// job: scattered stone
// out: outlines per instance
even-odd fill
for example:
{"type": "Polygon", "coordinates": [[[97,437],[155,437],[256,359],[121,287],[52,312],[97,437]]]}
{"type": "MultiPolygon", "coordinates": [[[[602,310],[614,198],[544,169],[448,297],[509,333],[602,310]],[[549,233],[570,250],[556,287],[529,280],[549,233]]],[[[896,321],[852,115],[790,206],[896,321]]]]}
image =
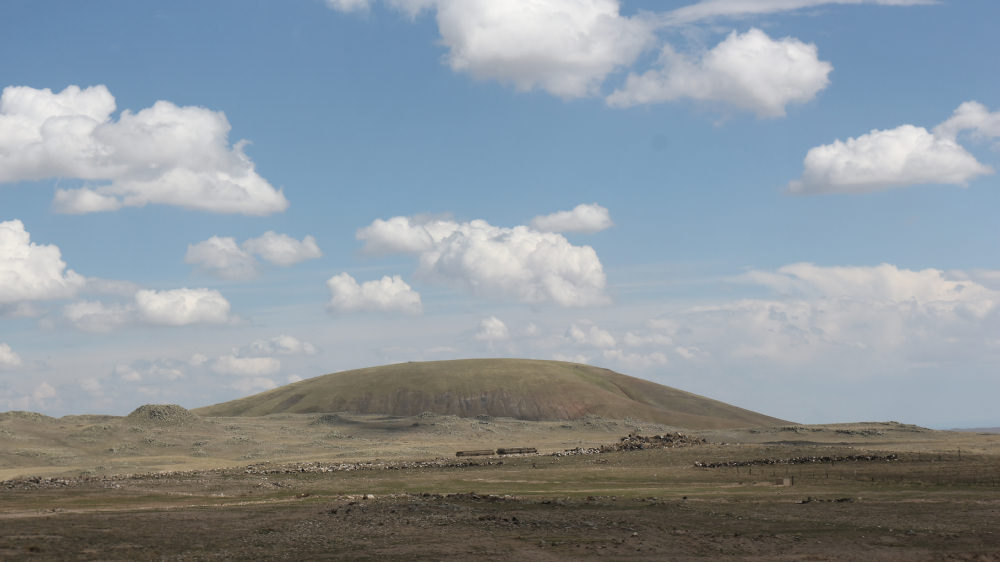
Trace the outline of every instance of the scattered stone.
{"type": "Polygon", "coordinates": [[[782,459],[756,459],[740,461],[709,462],[695,461],[694,466],[702,468],[740,467],[749,466],[784,465],[847,462],[891,462],[900,459],[896,453],[885,455],[858,455],[836,456],[814,456],[794,457],[782,459]]]}

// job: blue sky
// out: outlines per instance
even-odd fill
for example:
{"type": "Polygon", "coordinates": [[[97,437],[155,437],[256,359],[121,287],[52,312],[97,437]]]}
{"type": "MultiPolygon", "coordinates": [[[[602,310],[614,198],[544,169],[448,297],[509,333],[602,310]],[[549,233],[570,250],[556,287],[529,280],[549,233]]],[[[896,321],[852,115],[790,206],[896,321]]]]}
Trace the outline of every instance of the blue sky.
{"type": "Polygon", "coordinates": [[[487,356],[531,357],[589,362],[799,422],[893,419],[937,427],[996,425],[995,397],[1000,394],[1000,279],[997,175],[1000,125],[995,2],[971,0],[617,2],[613,0],[318,0],[287,2],[14,2],[0,5],[0,410],[125,413],[148,401],[202,406],[332,371],[393,362],[487,356]]]}

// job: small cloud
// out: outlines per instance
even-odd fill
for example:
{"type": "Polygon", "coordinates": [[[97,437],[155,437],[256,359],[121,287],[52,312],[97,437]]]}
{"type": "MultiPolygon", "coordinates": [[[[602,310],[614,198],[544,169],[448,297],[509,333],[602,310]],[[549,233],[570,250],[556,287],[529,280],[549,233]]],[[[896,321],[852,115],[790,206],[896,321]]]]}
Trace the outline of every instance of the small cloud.
{"type": "Polygon", "coordinates": [[[207,289],[181,289],[159,291],[149,290],[138,291],[135,296],[136,311],[140,319],[151,324],[178,326],[203,323],[218,324],[230,322],[230,304],[218,291],[207,289]]]}
{"type": "Polygon", "coordinates": [[[138,360],[130,364],[117,364],[112,372],[115,377],[125,382],[134,383],[143,382],[149,384],[175,381],[185,378],[187,365],[179,361],[167,359],[150,360],[138,360]]]}
{"type": "Polygon", "coordinates": [[[290,355],[312,355],[316,353],[316,349],[311,343],[300,340],[292,336],[286,335],[280,335],[269,339],[260,339],[241,349],[239,354],[247,356],[290,355]]]}
{"type": "Polygon", "coordinates": [[[214,276],[226,279],[249,279],[254,277],[258,274],[257,261],[249,252],[237,245],[236,240],[231,237],[223,237],[213,236],[208,239],[189,246],[185,256],[185,263],[196,265],[199,270],[214,276]]]}
{"type": "Polygon", "coordinates": [[[370,9],[372,0],[326,0],[326,4],[332,9],[344,13],[367,13],[370,9]]]}
{"type": "Polygon", "coordinates": [[[566,333],[566,337],[574,343],[584,345],[600,348],[614,348],[617,344],[615,339],[608,331],[601,329],[595,325],[591,325],[582,327],[573,322],[566,333]]]}
{"type": "Polygon", "coordinates": [[[234,238],[214,236],[208,239],[189,246],[185,258],[185,262],[197,266],[200,271],[224,279],[249,279],[255,277],[259,272],[258,262],[254,255],[258,255],[271,264],[286,267],[307,260],[321,257],[322,253],[313,236],[307,236],[301,241],[284,234],[269,231],[259,237],[246,240],[242,245],[238,245],[234,238]]]}
{"type": "Polygon", "coordinates": [[[535,217],[530,223],[533,229],[543,232],[570,232],[595,233],[610,228],[613,224],[607,209],[595,203],[596,204],[581,204],[569,211],[561,211],[547,215],[535,217]]]}
{"type": "Polygon", "coordinates": [[[921,184],[947,184],[963,186],[978,176],[994,173],[991,168],[980,163],[953,139],[929,132],[924,128],[911,125],[904,125],[890,130],[873,130],[868,134],[809,149],[804,161],[804,172],[801,178],[789,183],[788,192],[802,194],[829,193],[866,193],[890,188],[921,184]]]}
{"type": "Polygon", "coordinates": [[[174,326],[182,326],[194,324],[219,324],[231,322],[229,302],[217,291],[208,289],[193,289],[183,288],[172,290],[137,290],[130,303],[106,303],[98,301],[80,301],[66,305],[63,309],[63,317],[78,329],[91,332],[106,332],[133,324],[144,324],[174,326]]]}
{"type": "Polygon", "coordinates": [[[816,46],[788,37],[775,41],[761,30],[753,28],[742,34],[734,32],[714,48],[697,59],[677,53],[668,45],[663,48],[660,59],[661,68],[627,76],[625,85],[607,97],[608,106],[626,107],[686,99],[717,103],[750,111],[763,118],[785,116],[787,104],[808,102],[829,84],[828,76],[833,69],[830,63],[819,60],[816,46]]]}
{"type": "Polygon", "coordinates": [[[477,331],[474,337],[477,340],[490,342],[508,340],[510,336],[507,326],[499,319],[494,316],[491,316],[480,321],[477,331]]]}
{"type": "Polygon", "coordinates": [[[279,360],[271,357],[240,357],[233,355],[227,355],[218,357],[212,361],[210,367],[212,371],[219,374],[244,376],[253,377],[259,377],[271,375],[278,373],[281,368],[281,364],[279,360]]]}
{"type": "Polygon", "coordinates": [[[243,243],[243,247],[246,251],[259,255],[265,260],[272,264],[286,267],[304,261],[321,257],[322,253],[314,237],[308,235],[301,241],[284,234],[278,234],[273,231],[269,231],[257,238],[249,239],[243,243]]]}
{"type": "Polygon", "coordinates": [[[384,276],[379,280],[368,281],[360,284],[346,272],[330,278],[326,283],[332,297],[328,305],[331,312],[339,313],[363,311],[403,312],[409,314],[418,314],[422,312],[421,296],[397,275],[392,277],[384,276]]]}
{"type": "Polygon", "coordinates": [[[47,382],[44,381],[36,386],[33,391],[32,396],[36,403],[40,403],[48,399],[56,397],[57,393],[54,387],[47,382]]]}
{"type": "Polygon", "coordinates": [[[1000,138],[1000,111],[990,112],[987,107],[977,101],[968,101],[961,104],[953,113],[952,117],[934,128],[934,134],[943,138],[954,140],[964,131],[972,131],[972,139],[990,140],[1000,138]]]}
{"type": "Polygon", "coordinates": [[[0,342],[0,369],[21,366],[22,361],[19,355],[13,351],[8,344],[0,342]]]}

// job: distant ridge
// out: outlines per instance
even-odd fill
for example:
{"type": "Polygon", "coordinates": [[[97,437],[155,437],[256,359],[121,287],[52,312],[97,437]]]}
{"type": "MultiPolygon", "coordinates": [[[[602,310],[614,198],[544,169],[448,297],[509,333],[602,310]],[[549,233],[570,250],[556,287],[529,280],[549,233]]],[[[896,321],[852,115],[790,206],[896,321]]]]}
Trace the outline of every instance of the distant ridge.
{"type": "Polygon", "coordinates": [[[211,417],[258,416],[281,413],[321,413],[342,412],[410,416],[425,412],[466,417],[483,415],[531,420],[571,420],[593,415],[618,419],[630,418],[688,428],[722,428],[783,424],[788,422],[690,393],[594,366],[564,362],[522,359],[467,359],[463,360],[405,363],[340,372],[301,381],[244,398],[192,410],[195,415],[211,417]]]}

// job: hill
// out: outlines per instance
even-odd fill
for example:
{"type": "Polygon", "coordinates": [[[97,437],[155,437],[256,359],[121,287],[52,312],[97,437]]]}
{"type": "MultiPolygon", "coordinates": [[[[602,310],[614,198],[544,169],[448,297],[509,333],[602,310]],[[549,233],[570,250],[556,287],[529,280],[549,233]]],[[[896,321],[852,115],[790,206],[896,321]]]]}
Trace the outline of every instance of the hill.
{"type": "Polygon", "coordinates": [[[528,420],[572,420],[591,415],[617,419],[631,418],[681,427],[706,429],[780,424],[787,422],[687,392],[593,366],[565,362],[519,359],[469,359],[431,362],[413,362],[339,372],[301,381],[241,399],[192,410],[195,415],[212,417],[259,416],[281,413],[345,412],[409,416],[427,412],[465,417],[483,416],[506,417],[528,420]]]}

